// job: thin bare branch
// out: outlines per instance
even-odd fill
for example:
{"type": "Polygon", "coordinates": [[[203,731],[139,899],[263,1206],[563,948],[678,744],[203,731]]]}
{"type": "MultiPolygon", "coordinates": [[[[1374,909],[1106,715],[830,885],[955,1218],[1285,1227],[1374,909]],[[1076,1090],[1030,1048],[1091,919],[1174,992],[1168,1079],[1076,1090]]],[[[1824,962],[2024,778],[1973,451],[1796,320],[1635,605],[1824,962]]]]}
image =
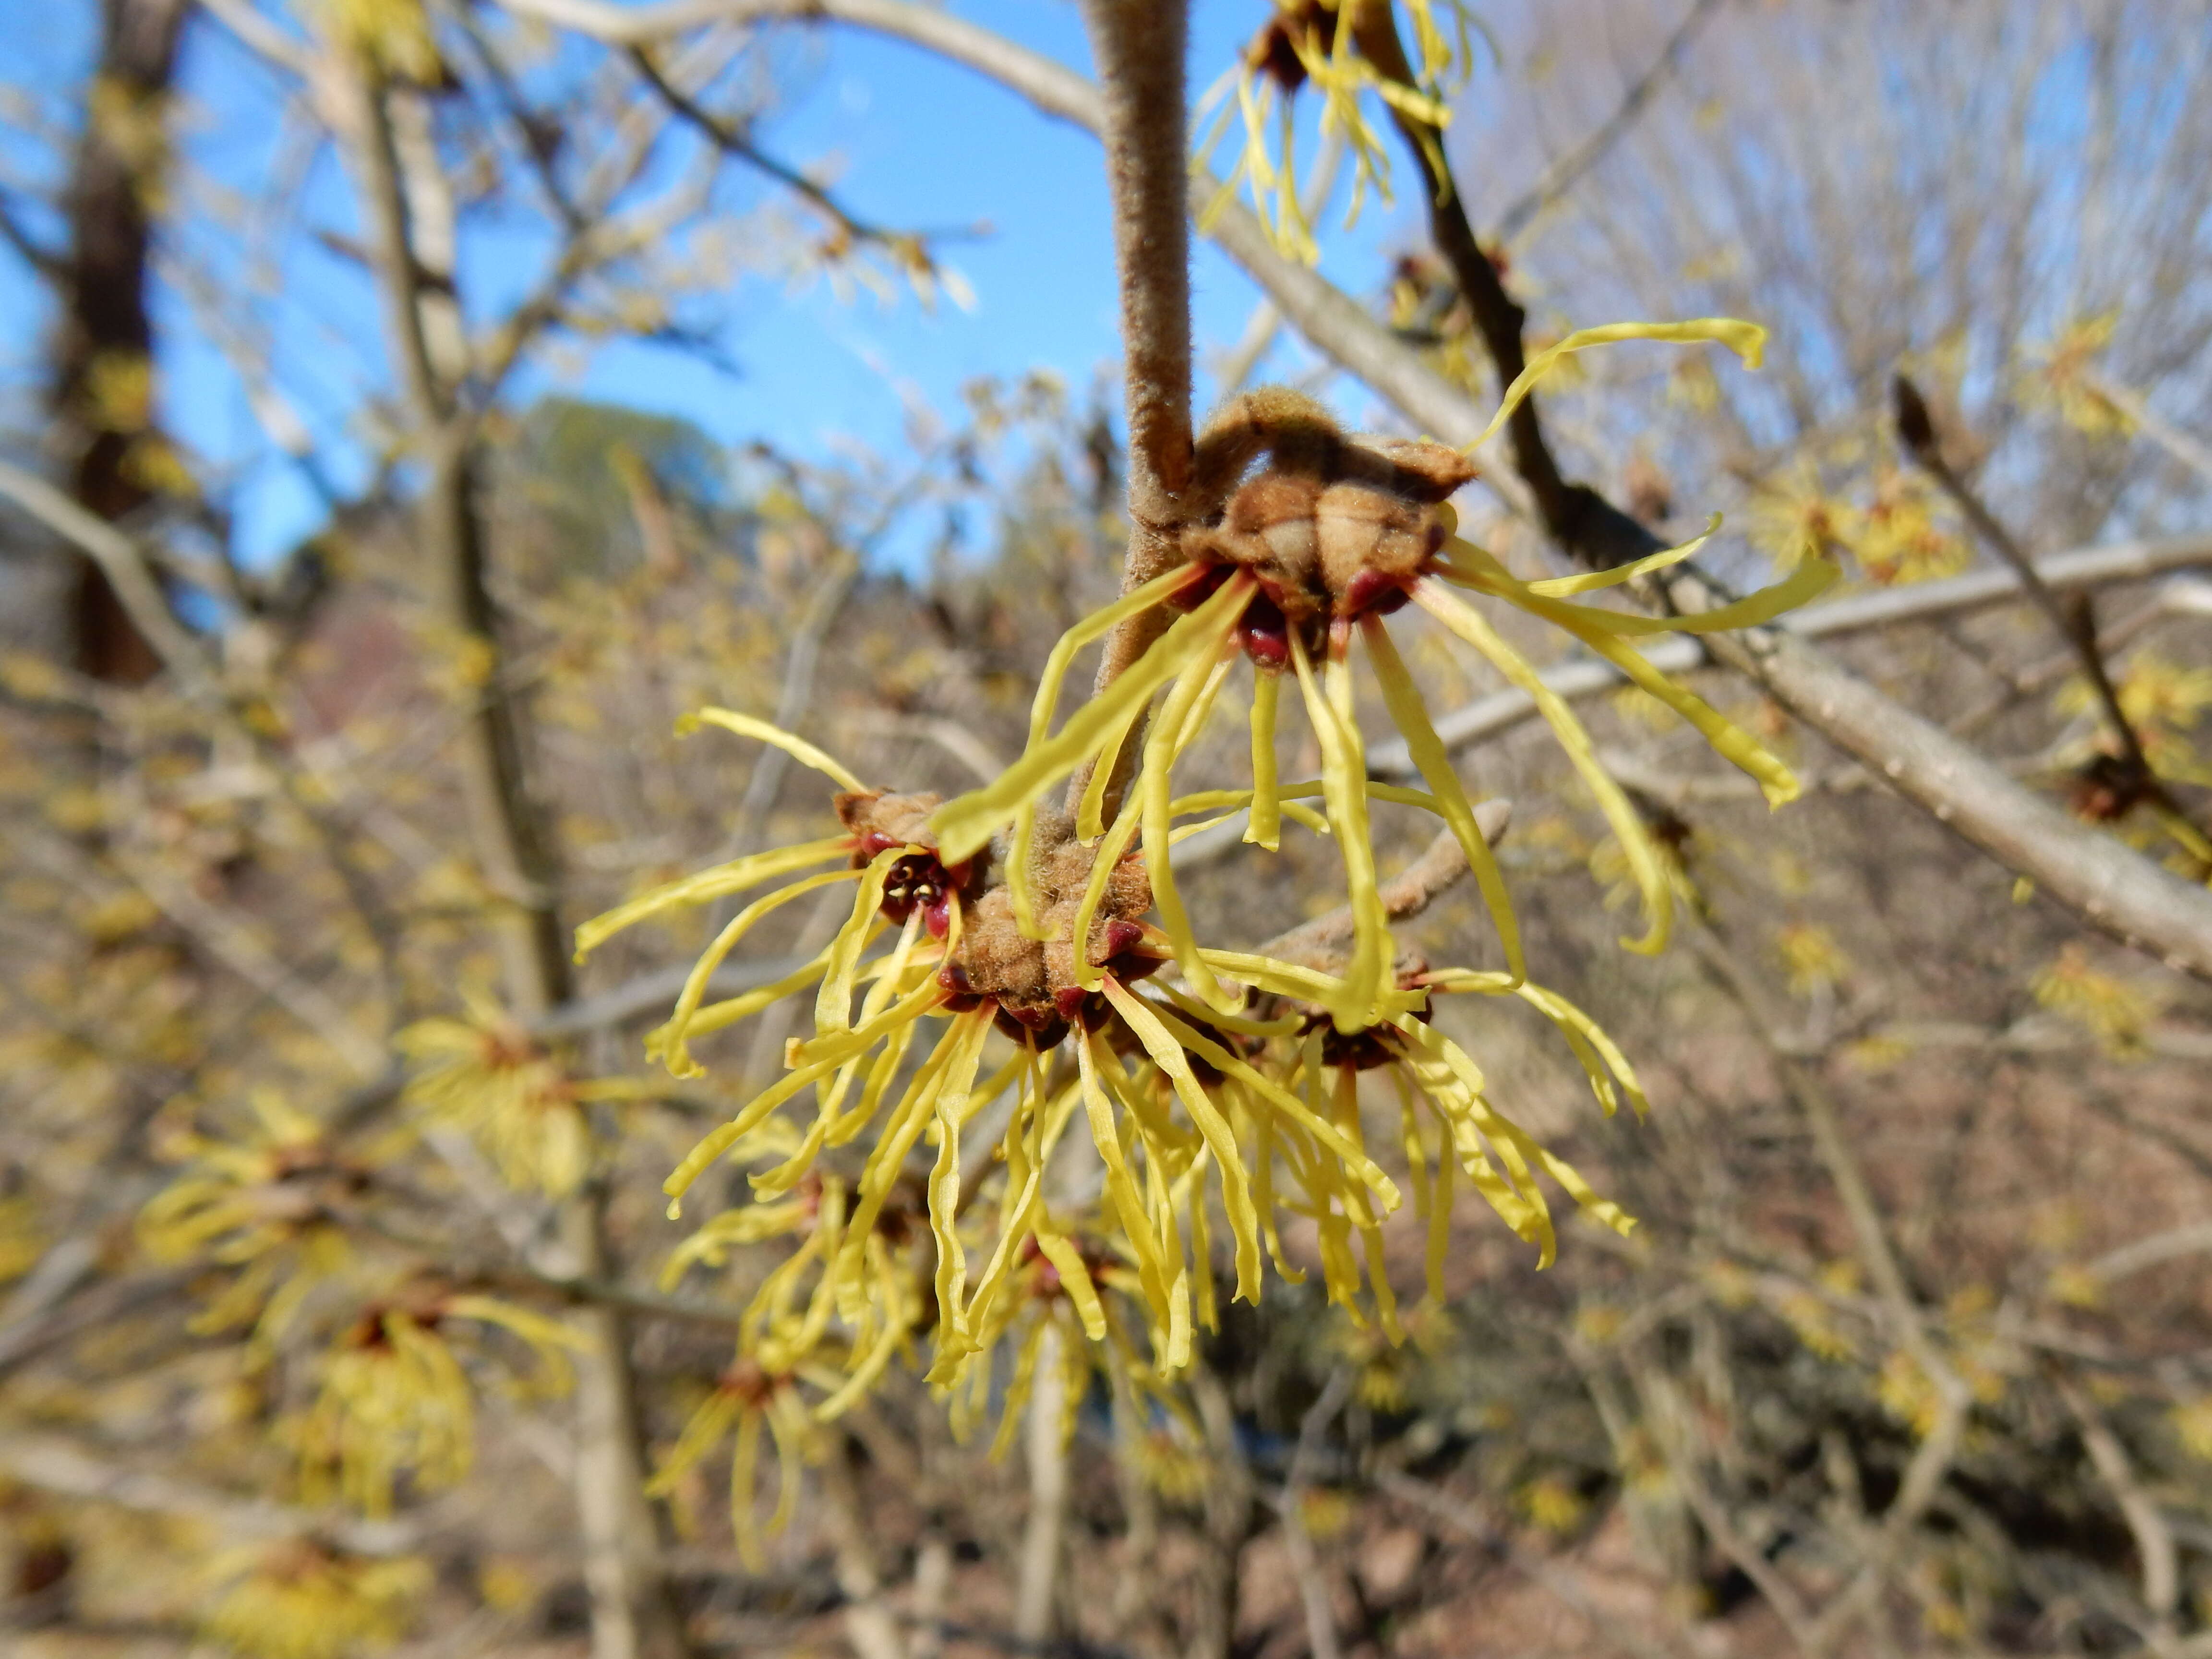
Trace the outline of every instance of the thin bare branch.
{"type": "MultiPolygon", "coordinates": [[[[1128,436],[1126,475],[1130,530],[1121,580],[1125,593],[1164,574],[1182,557],[1181,538],[1193,461],[1188,219],[1184,210],[1188,161],[1184,60],[1188,47],[1187,0],[1085,0],[1085,11],[1103,92],[1100,130],[1112,199],[1128,436]]],[[[1140,657],[1171,620],[1165,607],[1155,605],[1120,623],[1105,641],[1096,679],[1102,690],[1140,657]]],[[[1118,750],[1105,800],[1110,816],[1141,747],[1133,736],[1118,750]]],[[[1091,781],[1087,766],[1069,780],[1071,811],[1091,781]]]]}
{"type": "Polygon", "coordinates": [[[0,1466],[20,1482],[67,1498],[211,1525],[233,1538],[265,1540],[316,1535],[355,1553],[376,1556],[398,1555],[421,1547],[424,1530],[417,1521],[362,1520],[342,1512],[301,1510],[224,1492],[157,1472],[133,1468],[65,1435],[43,1431],[14,1431],[0,1435],[0,1466]]]}
{"type": "Polygon", "coordinates": [[[2179,1648],[2174,1620],[2181,1591],[2178,1551],[2173,1530],[2154,1498],[2144,1488],[2126,1451],[2087,1392],[2063,1373],[2053,1371],[2052,1382],[2074,1416],[2093,1466],[2112,1494],[2136,1545],[2141,1573],[2141,1595],[2151,1625],[2143,1633],[2148,1647],[2161,1659],[2173,1659],[2179,1648]]]}
{"type": "Polygon", "coordinates": [[[1509,1534],[1492,1524],[1479,1510],[1435,1486],[1387,1466],[1375,1470],[1371,1479],[1380,1491],[1462,1534],[1490,1555],[1540,1587],[1589,1624],[1599,1637],[1636,1659],[1675,1659],[1675,1650],[1607,1612],[1564,1562],[1546,1559],[1516,1547],[1509,1534]]]}
{"type": "Polygon", "coordinates": [[[2212,1252],[2212,1223],[2200,1223],[2160,1231],[2104,1254],[2084,1265],[2084,1273],[2106,1284],[2158,1265],[2199,1253],[2212,1252]]]}
{"type": "Polygon", "coordinates": [[[176,619],[143,551],[132,538],[37,476],[10,464],[0,461],[0,493],[91,558],[108,581],[131,622],[190,694],[204,696],[216,691],[213,672],[201,644],[176,619]]]}
{"type": "Polygon", "coordinates": [[[2161,793],[2139,735],[2124,710],[2098,640],[2094,612],[2085,597],[2069,607],[2042,580],[2035,563],[1978,494],[1947,459],[1927,404],[1911,378],[1900,372],[1893,378],[1897,428],[1905,450],[1960,510],[1978,537],[2014,574],[2024,593],[2072,649],[2120,748],[2128,772],[2143,788],[2161,793]]]}
{"type": "Polygon", "coordinates": [[[844,1599],[843,1623],[846,1638],[857,1659],[907,1659],[897,1623],[884,1600],[884,1583],[866,1509],[859,1491],[850,1437],[841,1426],[833,1426],[821,1469],[823,1510],[835,1556],[837,1586],[844,1599]]]}
{"type": "Polygon", "coordinates": [[[2212,447],[2165,417],[2138,392],[2094,373],[2083,374],[2083,383],[2094,393],[2113,405],[2151,440],[2199,477],[2212,481],[2212,447]]]}
{"type": "Polygon", "coordinates": [[[1536,183],[1511,203],[1500,216],[1493,235],[1498,242],[1510,242],[1544,210],[1566,195],[1629,131],[1668,76],[1674,73],[1688,46],[1718,6],[1718,0],[1695,0],[1644,72],[1633,82],[1612,114],[1577,145],[1547,167],[1536,183]]]}
{"type": "Polygon", "coordinates": [[[803,198],[824,217],[845,241],[877,244],[885,248],[902,262],[927,267],[929,261],[923,239],[915,234],[894,231],[860,218],[844,207],[830,192],[802,173],[767,153],[735,124],[713,114],[672,82],[647,46],[632,46],[627,54],[642,77],[672,112],[697,130],[724,154],[741,161],[803,198]]]}
{"type": "Polygon", "coordinates": [[[1321,1394],[1301,1417],[1279,1503],[1285,1545],[1297,1583],[1311,1659],[1338,1659],[1340,1653],[1332,1602],[1304,1518],[1304,1502],[1314,1476],[1316,1462],[1328,1428],[1351,1396],[1353,1377],[1349,1367],[1340,1366],[1331,1372],[1321,1394]]]}
{"type": "Polygon", "coordinates": [[[1071,1488],[1068,1448],[1061,1431],[1066,1402],[1061,1333],[1054,1326],[1044,1332],[1035,1358],[1024,1439],[1030,1500],[1019,1544],[1013,1614],[1013,1634],[1022,1643],[1042,1646],[1054,1634],[1065,1547],[1064,1541],[1071,1488]]]}
{"type": "Polygon", "coordinates": [[[381,1041],[362,1030],[343,1006],[323,988],[303,977],[264,947],[244,922],[221,906],[206,901],[152,860],[131,858],[119,852],[113,855],[118,866],[153,903],[227,967],[295,1018],[365,1080],[380,1076],[387,1066],[386,1050],[381,1041]]]}

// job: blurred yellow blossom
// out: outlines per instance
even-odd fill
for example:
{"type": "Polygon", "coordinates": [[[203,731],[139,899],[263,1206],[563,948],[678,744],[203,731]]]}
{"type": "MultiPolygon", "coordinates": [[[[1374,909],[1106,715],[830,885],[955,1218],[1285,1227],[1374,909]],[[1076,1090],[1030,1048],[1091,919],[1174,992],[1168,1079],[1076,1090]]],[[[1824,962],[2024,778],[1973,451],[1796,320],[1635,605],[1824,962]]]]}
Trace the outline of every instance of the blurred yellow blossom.
{"type": "Polygon", "coordinates": [[[2031,982],[2031,991],[2040,1005],[2087,1028],[2107,1054],[2117,1059],[2138,1059],[2148,1053],[2144,1035],[2160,1010],[2160,1001],[2148,992],[2095,969],[2079,944],[2069,944],[2031,982]]]}
{"type": "Polygon", "coordinates": [[[2100,387],[2094,361],[2110,343],[2118,322],[2118,313],[2108,312],[2074,321],[2028,354],[2030,366],[2020,380],[2025,399],[2052,407],[2069,425],[2091,437],[2121,437],[2133,430],[2134,420],[2100,387]]]}
{"type": "Polygon", "coordinates": [[[2212,1394],[2179,1403],[2172,1408],[2170,1420],[2182,1444],[2191,1455],[2208,1462],[2212,1462],[2212,1394]]]}
{"type": "Polygon", "coordinates": [[[1827,928],[1814,923],[1793,923],[1780,929],[1776,943],[1791,994],[1802,998],[1832,989],[1851,969],[1852,963],[1827,928]]]}
{"type": "Polygon", "coordinates": [[[362,1650],[383,1650],[402,1638],[434,1579],[428,1564],[413,1558],[372,1559],[350,1556],[301,1539],[269,1548],[235,1553],[217,1563],[220,1569],[237,1575],[205,1614],[203,1629],[210,1639],[249,1659],[338,1659],[362,1650]]]}
{"type": "Polygon", "coordinates": [[[1568,1481],[1558,1474],[1547,1474],[1525,1484],[1516,1495],[1516,1505],[1533,1524],[1546,1531],[1563,1534],[1573,1531],[1581,1523],[1588,1510],[1588,1503],[1568,1481]]]}

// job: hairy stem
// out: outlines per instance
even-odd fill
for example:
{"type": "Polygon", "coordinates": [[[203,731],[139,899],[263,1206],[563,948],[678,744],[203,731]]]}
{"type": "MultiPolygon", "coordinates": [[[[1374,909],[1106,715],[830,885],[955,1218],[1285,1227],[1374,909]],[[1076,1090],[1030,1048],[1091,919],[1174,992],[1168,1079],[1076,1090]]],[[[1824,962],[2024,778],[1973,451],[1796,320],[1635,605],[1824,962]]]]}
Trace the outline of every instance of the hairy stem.
{"type": "MultiPolygon", "coordinates": [[[[1187,14],[1186,0],[1086,0],[1085,9],[1102,92],[1102,128],[1112,202],[1125,362],[1125,405],[1129,430],[1127,488],[1131,533],[1123,568],[1122,591],[1127,592],[1164,573],[1180,559],[1185,499],[1193,469],[1185,71],[1187,14]]],[[[1121,624],[1106,641],[1096,684],[1102,691],[1142,654],[1171,619],[1157,605],[1121,624]]],[[[1105,814],[1110,819],[1142,744],[1133,732],[1117,756],[1105,814]]],[[[1072,812],[1090,781],[1085,768],[1071,779],[1067,799],[1072,812]]]]}

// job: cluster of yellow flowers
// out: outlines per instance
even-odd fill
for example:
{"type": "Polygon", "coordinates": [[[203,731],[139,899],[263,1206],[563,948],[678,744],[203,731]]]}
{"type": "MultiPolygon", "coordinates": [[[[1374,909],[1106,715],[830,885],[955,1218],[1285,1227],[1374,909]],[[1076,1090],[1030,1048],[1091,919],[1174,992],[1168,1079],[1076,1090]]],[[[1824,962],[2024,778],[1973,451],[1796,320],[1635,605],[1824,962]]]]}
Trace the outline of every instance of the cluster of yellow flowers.
{"type": "MultiPolygon", "coordinates": [[[[1547,1180],[1601,1223],[1625,1232],[1633,1221],[1492,1103],[1476,1060],[1431,1022],[1439,996],[1516,996],[1557,1026],[1606,1111],[1645,1105],[1629,1062],[1581,1010],[1529,981],[1511,905],[1483,830],[1384,619],[1410,600],[1531,695],[1619,839],[1649,925],[1632,949],[1658,950],[1670,927],[1674,887],[1646,827],[1572,711],[1460,590],[1488,596],[1557,626],[1698,730],[1780,805],[1797,785],[1759,744],[1638,653],[1638,636],[1761,623],[1833,580],[1833,566],[1809,560],[1778,586],[1695,617],[1658,619],[1577,601],[1689,556],[1705,538],[1613,570],[1528,583],[1455,531],[1447,497],[1474,474],[1462,453],[1436,444],[1348,437],[1310,398],[1274,389],[1240,398],[1200,438],[1198,512],[1177,565],[1071,628],[1048,657],[1022,756],[988,785],[952,800],[872,788],[812,744],[741,713],[710,708],[691,720],[774,745],[833,781],[840,834],[745,856],[649,891],[579,930],[580,955],[635,923],[762,890],[714,937],[647,1050],[680,1076],[699,1071],[690,1044],[797,992],[814,991],[813,1030],[787,1043],[785,1074],[698,1143],[665,1182],[673,1218],[700,1177],[726,1159],[748,1168],[752,1201],[708,1219],[670,1267],[719,1266],[732,1246],[783,1237],[794,1247],[753,1295],[731,1365],[661,1468],[664,1490],[734,1431],[733,1514],[740,1542],[757,1547],[752,1490],[763,1427],[781,1455],[781,1522],[816,1425],[848,1410],[896,1360],[912,1356],[964,1426],[1000,1401],[1002,1445],[1042,1365],[1060,1366],[1067,1425],[1093,1371],[1174,1413],[1170,1385],[1218,1314],[1212,1260],[1221,1231],[1229,1295],[1256,1301],[1267,1268],[1298,1282],[1283,1218],[1303,1224],[1328,1297],[1388,1346],[1427,1315],[1401,1313],[1383,1267],[1382,1225],[1406,1196],[1370,1141],[1361,1073],[1385,1073],[1398,1104],[1393,1151],[1425,1235],[1429,1301],[1441,1299],[1455,1183],[1464,1178],[1546,1264],[1557,1247],[1547,1180]],[[1170,848],[1193,832],[1244,814],[1246,842],[1275,850],[1287,821],[1334,842],[1349,901],[1338,921],[1255,953],[1203,943],[1178,895],[1170,848]],[[1440,969],[1397,952],[1370,825],[1375,801],[1425,811],[1452,831],[1487,903],[1504,966],[1440,969]],[[811,960],[776,982],[719,1002],[706,997],[714,972],[763,916],[838,882],[854,888],[845,923],[811,960]],[[1243,661],[1249,663],[1252,777],[1178,795],[1172,775],[1243,661]],[[1354,640],[1427,787],[1370,781],[1355,707],[1354,640]],[[1118,675],[1054,726],[1064,681],[1082,647],[1123,629],[1146,641],[1118,675]],[[1279,779],[1275,726],[1284,679],[1294,682],[1322,761],[1318,779],[1279,779]]],[[[1747,325],[1715,322],[1585,331],[1552,348],[1510,392],[1499,418],[1566,354],[1617,338],[1720,339],[1755,363],[1760,336],[1747,325]]]]}
{"type": "Polygon", "coordinates": [[[1462,0],[1407,0],[1407,10],[1415,34],[1413,60],[1401,66],[1392,9],[1358,0],[1276,0],[1275,12],[1231,69],[1200,100],[1200,112],[1215,113],[1196,154],[1212,156],[1237,123],[1243,135],[1233,167],[1200,220],[1206,226],[1241,189],[1248,187],[1269,237],[1281,253],[1313,264],[1321,252],[1300,198],[1296,98],[1310,84],[1320,100],[1319,134],[1349,154],[1355,171],[1346,228],[1355,222],[1369,187],[1390,200],[1390,168],[1387,149],[1368,118],[1368,96],[1410,118],[1422,132],[1441,131],[1450,121],[1450,98],[1464,83],[1473,62],[1472,36],[1480,25],[1462,0]]]}
{"type": "MultiPolygon", "coordinates": [[[[1514,910],[1481,814],[1455,771],[1386,619],[1413,605],[1530,696],[1608,824],[1645,925],[1632,950],[1663,946],[1680,885],[1670,860],[1573,711],[1468,594],[1548,623],[1695,729],[1779,805],[1798,786],[1758,740],[1647,662],[1637,639],[1759,624],[1826,587],[1834,566],[1808,558],[1776,586],[1691,617],[1654,617],[1588,599],[1692,556],[1711,534],[1614,569],[1528,581],[1457,532],[1449,497],[1475,474],[1465,454],[1437,443],[1351,436],[1303,394],[1270,388],[1235,399],[1200,436],[1193,508],[1173,567],[1070,628],[1048,655],[1021,756],[988,784],[954,800],[872,787],[817,746],[749,714],[710,707],[685,721],[773,745],[834,783],[835,833],[738,858],[649,890],[579,929],[578,957],[635,924],[742,899],[702,952],[647,1052],[678,1078],[702,1073],[693,1044],[794,994],[813,994],[811,1030],[787,1043],[784,1074],[696,1144],[665,1181],[672,1219],[702,1176],[726,1162],[745,1173],[750,1200],[708,1218],[672,1255],[666,1284],[764,1243],[787,1246],[738,1316],[735,1353],[655,1474],[663,1493],[732,1438],[732,1509],[740,1547],[758,1558],[755,1484],[766,1437],[781,1468],[769,1532],[787,1520],[817,1435],[901,1364],[921,1369],[963,1434],[998,1408],[1000,1446],[1048,1378],[1067,1432],[1095,1377],[1173,1439],[1197,1435],[1175,1387],[1225,1295],[1257,1301],[1268,1270],[1295,1283],[1311,1271],[1354,1326],[1376,1398],[1401,1382],[1392,1352],[1439,1318],[1457,1188],[1464,1181],[1547,1265],[1558,1248],[1551,1187],[1600,1224],[1626,1232],[1633,1220],[1492,1100],[1481,1066],[1434,1021],[1440,998],[1513,997],[1556,1027],[1607,1113],[1646,1106],[1630,1063],[1585,1012],[1529,979],[1514,910]],[[1345,871],[1342,908],[1255,951],[1202,941],[1176,885],[1174,845],[1242,815],[1245,842],[1273,854],[1289,825],[1328,839],[1345,871]],[[1411,905],[1381,878],[1370,818],[1378,802],[1437,819],[1472,872],[1497,936],[1497,968],[1437,967],[1398,950],[1391,922],[1411,905]],[[738,996],[710,998],[715,972],[766,917],[843,884],[852,900],[833,939],[802,966],[738,996]],[[1249,698],[1251,775],[1178,793],[1175,772],[1231,686],[1249,698]],[[1419,768],[1421,788],[1370,780],[1358,711],[1357,654],[1419,768]],[[1425,1237],[1426,1296],[1402,1310],[1384,1268],[1383,1224],[1407,1200],[1425,1237]],[[1277,726],[1287,681],[1310,728],[1319,777],[1279,777],[1277,726]],[[1079,653],[1103,640],[1120,670],[1063,720],[1058,705],[1079,653]],[[1395,1109],[1378,1138],[1364,1073],[1382,1073],[1395,1109]]],[[[475,1344],[495,1325],[534,1352],[539,1379],[564,1378],[567,1328],[461,1284],[353,1270],[340,1239],[356,1172],[331,1152],[321,1127],[270,1097],[248,1145],[193,1141],[188,1171],[145,1212],[155,1253],[240,1268],[208,1317],[274,1330],[325,1279],[360,1279],[298,1431],[308,1488],[380,1512],[403,1479],[426,1488],[457,1480],[471,1457],[475,1344]]],[[[595,1155],[584,1107],[651,1093],[638,1079],[586,1080],[493,1005],[406,1032],[415,1123],[465,1130],[513,1185],[557,1198],[577,1188],[595,1155]]],[[[1719,342],[1757,365],[1760,331],[1717,319],[1582,331],[1545,349],[1507,392],[1492,433],[1544,374],[1578,351],[1620,339],[1719,342]]]]}

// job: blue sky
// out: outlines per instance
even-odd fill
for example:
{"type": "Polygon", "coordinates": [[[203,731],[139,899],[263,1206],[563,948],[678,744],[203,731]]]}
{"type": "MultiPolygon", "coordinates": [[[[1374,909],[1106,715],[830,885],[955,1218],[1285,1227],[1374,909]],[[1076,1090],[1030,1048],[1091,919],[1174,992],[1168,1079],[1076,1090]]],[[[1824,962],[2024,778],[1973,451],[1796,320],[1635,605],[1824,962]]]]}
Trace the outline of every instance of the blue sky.
{"type": "MultiPolygon", "coordinates": [[[[839,195],[861,216],[898,226],[991,226],[988,236],[944,249],[975,289],[975,308],[837,298],[823,283],[796,292],[765,275],[737,277],[718,345],[740,368],[736,377],[667,350],[627,343],[579,353],[517,385],[519,397],[552,388],[687,417],[731,445],[765,437],[788,451],[818,458],[854,442],[886,451],[900,445],[908,397],[949,410],[965,380],[1047,368],[1080,393],[1116,353],[1113,272],[1103,171],[1097,143],[967,71],[890,40],[850,30],[822,30],[793,55],[802,82],[764,137],[788,161],[840,160],[839,195]]],[[[164,418],[222,476],[242,554],[256,561],[276,554],[319,522],[323,510],[295,467],[266,454],[237,380],[176,295],[164,295],[164,418]]],[[[271,345],[281,378],[319,436],[358,458],[345,423],[363,388],[357,344],[381,337],[367,286],[328,252],[306,246],[288,259],[282,311],[293,319],[271,345]]],[[[211,177],[249,191],[267,178],[286,141],[272,118],[274,82],[204,18],[185,60],[190,144],[211,177]]],[[[47,114],[65,118],[90,52],[95,5],[14,3],[14,67],[0,77],[39,96],[47,114]]],[[[957,10],[1064,62],[1088,68],[1088,52],[1073,0],[963,0],[957,10]]],[[[19,264],[0,252],[0,374],[18,398],[36,382],[45,306],[19,264]]],[[[1194,313],[1201,348],[1234,340],[1258,296],[1240,273],[1202,244],[1194,270],[1194,313]]],[[[1192,85],[1202,91],[1267,15],[1267,0],[1200,0],[1194,8],[1192,85]]],[[[1404,200],[1369,213],[1331,249],[1326,269],[1357,290],[1380,282],[1385,246],[1408,224],[1404,200]]],[[[492,230],[465,249],[464,289],[509,290],[526,281],[535,248],[492,230]]],[[[306,198],[343,213],[343,178],[325,151],[306,198]]],[[[0,143],[10,184],[24,185],[30,148],[20,137],[0,143]]]]}

